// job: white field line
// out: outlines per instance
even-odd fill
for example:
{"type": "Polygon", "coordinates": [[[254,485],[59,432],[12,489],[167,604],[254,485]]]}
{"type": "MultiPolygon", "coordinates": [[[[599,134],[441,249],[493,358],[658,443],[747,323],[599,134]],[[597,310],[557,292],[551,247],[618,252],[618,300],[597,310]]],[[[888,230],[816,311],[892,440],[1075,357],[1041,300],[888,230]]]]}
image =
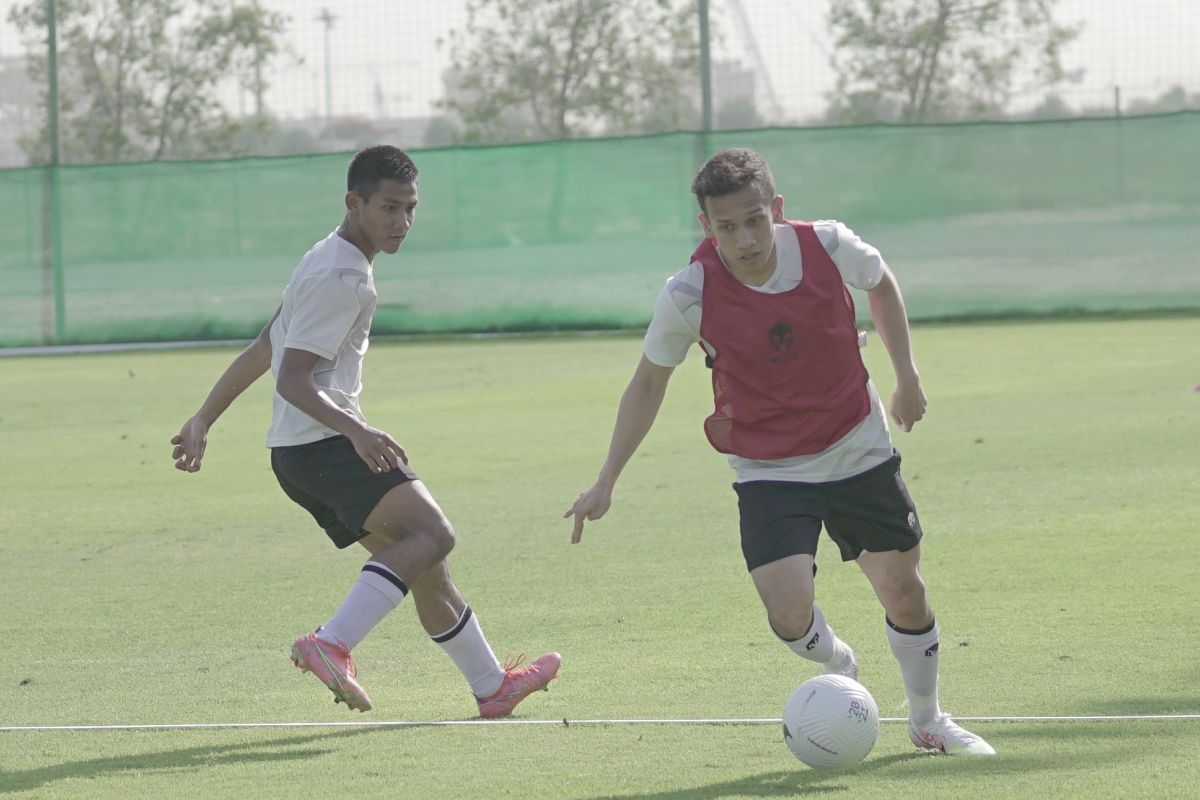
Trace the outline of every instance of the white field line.
{"type": "MultiPolygon", "coordinates": [[[[511,719],[485,720],[407,721],[252,722],[238,723],[187,723],[0,726],[0,733],[70,731],[143,731],[241,729],[364,728],[404,728],[494,726],[560,726],[669,725],[780,725],[780,718],[711,718],[689,719],[646,719],[516,720],[511,719]]],[[[1139,715],[1012,716],[954,716],[956,721],[1012,723],[1037,722],[1194,721],[1200,721],[1200,714],[1139,715]]],[[[882,723],[897,723],[908,722],[903,717],[880,718],[882,723]]]]}

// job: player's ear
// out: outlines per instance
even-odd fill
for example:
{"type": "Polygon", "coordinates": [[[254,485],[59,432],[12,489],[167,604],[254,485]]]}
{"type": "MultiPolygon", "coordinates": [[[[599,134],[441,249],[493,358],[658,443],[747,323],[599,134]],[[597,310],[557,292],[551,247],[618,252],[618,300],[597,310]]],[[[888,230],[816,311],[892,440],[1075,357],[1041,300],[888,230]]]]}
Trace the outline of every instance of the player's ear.
{"type": "Polygon", "coordinates": [[[784,207],[784,199],[782,195],[776,195],[772,202],[772,212],[774,223],[783,223],[785,219],[783,211],[784,207]]]}
{"type": "Polygon", "coordinates": [[[348,191],[345,197],[345,204],[348,211],[356,213],[361,209],[362,203],[362,199],[355,191],[348,191]]]}
{"type": "Polygon", "coordinates": [[[711,238],[715,238],[711,230],[707,216],[703,213],[700,213],[697,218],[703,229],[706,237],[711,238]]]}

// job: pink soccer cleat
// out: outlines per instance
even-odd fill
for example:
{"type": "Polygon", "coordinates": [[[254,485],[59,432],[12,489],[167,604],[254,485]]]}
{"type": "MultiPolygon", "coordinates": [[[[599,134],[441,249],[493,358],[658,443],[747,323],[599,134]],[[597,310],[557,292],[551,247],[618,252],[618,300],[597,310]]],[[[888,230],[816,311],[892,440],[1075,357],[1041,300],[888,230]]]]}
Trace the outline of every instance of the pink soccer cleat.
{"type": "Polygon", "coordinates": [[[506,659],[505,667],[505,676],[499,690],[487,698],[476,697],[481,718],[497,718],[509,715],[522,700],[535,691],[548,691],[547,685],[557,674],[561,661],[560,654],[550,653],[540,657],[524,668],[519,666],[524,657],[523,655],[511,660],[506,659]]]}
{"type": "Polygon", "coordinates": [[[372,708],[371,700],[356,680],[357,669],[349,651],[339,645],[329,643],[318,638],[313,632],[297,639],[291,648],[291,658],[294,664],[304,672],[311,672],[333,692],[336,702],[345,703],[349,708],[365,712],[372,708]]]}

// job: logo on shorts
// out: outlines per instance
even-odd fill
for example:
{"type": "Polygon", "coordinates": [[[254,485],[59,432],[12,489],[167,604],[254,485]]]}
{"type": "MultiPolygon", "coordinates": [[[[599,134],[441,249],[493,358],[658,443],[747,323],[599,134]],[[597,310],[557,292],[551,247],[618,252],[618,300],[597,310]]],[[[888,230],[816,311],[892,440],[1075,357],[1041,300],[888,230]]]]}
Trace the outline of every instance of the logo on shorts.
{"type": "Polygon", "coordinates": [[[805,646],[806,651],[812,651],[817,645],[819,641],[820,637],[820,633],[815,633],[810,641],[805,646]]]}
{"type": "Polygon", "coordinates": [[[907,519],[908,525],[911,529],[915,530],[917,526],[917,520],[915,512],[909,511],[907,519]]]}
{"type": "Polygon", "coordinates": [[[778,351],[785,349],[790,349],[794,344],[794,333],[792,327],[783,322],[778,322],[768,332],[770,345],[773,350],[778,351]]]}

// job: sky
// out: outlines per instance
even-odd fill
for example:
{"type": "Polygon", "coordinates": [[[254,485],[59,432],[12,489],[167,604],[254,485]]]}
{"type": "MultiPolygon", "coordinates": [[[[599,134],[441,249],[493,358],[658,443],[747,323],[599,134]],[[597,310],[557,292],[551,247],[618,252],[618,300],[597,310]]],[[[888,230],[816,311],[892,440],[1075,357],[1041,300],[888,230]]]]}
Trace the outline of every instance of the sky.
{"type": "MultiPolygon", "coordinates": [[[[335,18],[329,33],[333,114],[371,116],[382,106],[382,116],[425,116],[436,112],[433,105],[442,92],[441,73],[450,60],[444,37],[467,20],[464,0],[263,0],[266,7],[288,14],[292,61],[268,73],[267,105],[273,113],[291,118],[323,115],[325,108],[325,27],[317,16],[327,6],[335,18]]],[[[1082,79],[1065,92],[1072,105],[1111,103],[1114,85],[1120,84],[1124,98],[1157,96],[1176,83],[1200,93],[1200,1],[1183,0],[1057,0],[1057,19],[1084,23],[1083,33],[1062,54],[1067,70],[1082,70],[1082,79]]],[[[833,83],[825,18],[828,0],[740,0],[749,24],[750,37],[737,24],[733,0],[710,0],[715,27],[724,33],[716,49],[750,64],[756,48],[786,120],[797,120],[820,113],[833,83]]],[[[15,33],[6,21],[12,0],[0,0],[0,57],[21,52],[15,33]]],[[[229,87],[225,99],[235,109],[249,110],[251,99],[229,87]]],[[[1038,89],[1017,100],[1033,106],[1043,93],[1038,89]]]]}
{"type": "MultiPolygon", "coordinates": [[[[391,0],[338,0],[265,0],[267,4],[290,13],[296,41],[306,56],[308,98],[292,93],[287,104],[317,110],[323,109],[323,25],[315,19],[321,8],[331,6],[338,18],[330,33],[336,110],[370,109],[378,79],[386,105],[416,113],[441,95],[441,72],[449,61],[446,47],[437,48],[437,40],[466,19],[464,0],[391,0]],[[339,83],[345,87],[338,98],[339,83]]],[[[1200,2],[1186,0],[1058,0],[1057,18],[1065,22],[1084,22],[1083,32],[1063,53],[1066,68],[1083,71],[1083,79],[1069,89],[1080,102],[1108,103],[1114,84],[1122,85],[1125,97],[1158,95],[1178,82],[1200,92],[1200,2]]],[[[779,103],[788,117],[797,118],[819,113],[826,105],[824,95],[833,87],[834,75],[828,63],[830,49],[825,21],[827,0],[741,0],[754,43],[741,34],[731,0],[710,0],[715,27],[724,32],[719,48],[749,63],[757,46],[779,103]]],[[[277,96],[288,96],[281,84],[277,96]]]]}

